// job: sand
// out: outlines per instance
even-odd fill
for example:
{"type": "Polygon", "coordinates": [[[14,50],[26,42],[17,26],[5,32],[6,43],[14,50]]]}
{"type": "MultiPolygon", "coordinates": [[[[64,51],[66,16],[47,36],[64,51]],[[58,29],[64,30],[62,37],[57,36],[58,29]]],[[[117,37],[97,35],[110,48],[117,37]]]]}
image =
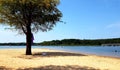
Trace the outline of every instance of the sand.
{"type": "Polygon", "coordinates": [[[72,53],[70,53],[62,51],[55,50],[43,49],[34,49],[32,50],[33,54],[33,55],[26,56],[25,53],[25,49],[1,49],[0,52],[0,70],[120,70],[120,59],[118,58],[104,57],[92,55],[87,55],[72,53]]]}

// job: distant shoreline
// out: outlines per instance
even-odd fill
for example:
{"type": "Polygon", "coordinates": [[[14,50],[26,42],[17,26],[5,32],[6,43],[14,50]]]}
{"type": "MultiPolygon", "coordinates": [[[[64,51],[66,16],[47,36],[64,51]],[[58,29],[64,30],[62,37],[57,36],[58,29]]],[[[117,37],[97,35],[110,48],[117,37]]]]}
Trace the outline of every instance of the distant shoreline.
{"type": "MultiPolygon", "coordinates": [[[[97,39],[93,40],[89,39],[82,39],[84,40],[78,39],[66,39],[58,40],[46,41],[38,43],[34,43],[31,45],[36,46],[107,46],[105,45],[110,46],[120,46],[120,38],[113,38],[111,39],[97,39]]],[[[13,42],[9,43],[0,43],[0,46],[24,46],[27,44],[25,42],[13,43],[15,42],[11,43],[13,42]]]]}

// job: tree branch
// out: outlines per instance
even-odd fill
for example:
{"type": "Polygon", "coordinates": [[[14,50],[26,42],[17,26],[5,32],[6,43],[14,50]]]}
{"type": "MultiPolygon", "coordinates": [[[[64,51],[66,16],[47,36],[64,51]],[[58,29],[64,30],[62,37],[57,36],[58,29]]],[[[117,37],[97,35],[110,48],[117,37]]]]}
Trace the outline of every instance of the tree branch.
{"type": "Polygon", "coordinates": [[[27,33],[24,28],[22,24],[21,25],[22,29],[25,35],[27,33]]]}

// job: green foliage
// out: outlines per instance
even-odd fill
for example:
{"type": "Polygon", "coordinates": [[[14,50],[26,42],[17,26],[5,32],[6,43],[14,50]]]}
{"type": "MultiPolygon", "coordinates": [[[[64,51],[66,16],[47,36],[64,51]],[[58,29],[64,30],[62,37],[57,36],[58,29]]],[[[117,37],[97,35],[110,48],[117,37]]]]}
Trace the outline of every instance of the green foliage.
{"type": "Polygon", "coordinates": [[[0,23],[9,25],[14,28],[20,31],[18,32],[22,32],[21,31],[25,33],[27,32],[27,26],[30,26],[32,31],[34,32],[38,32],[39,30],[42,31],[46,31],[51,30],[54,26],[55,24],[56,26],[56,22],[60,21],[60,19],[62,16],[62,14],[57,7],[59,4],[59,0],[0,0],[0,23]]]}
{"type": "Polygon", "coordinates": [[[0,0],[0,23],[9,25],[15,29],[20,31],[17,32],[26,34],[26,55],[30,55],[32,54],[31,52],[32,36],[33,38],[32,32],[38,32],[39,30],[43,31],[47,31],[52,29],[56,24],[56,22],[60,21],[61,16],[62,18],[62,14],[57,8],[57,7],[59,4],[59,0],[0,0]]]}
{"type": "Polygon", "coordinates": [[[0,46],[25,46],[27,44],[25,43],[0,43],[0,46]]]}
{"type": "Polygon", "coordinates": [[[68,46],[88,46],[99,45],[111,43],[120,43],[120,38],[117,38],[113,39],[101,39],[91,40],[87,40],[73,39],[66,39],[60,40],[46,41],[39,44],[40,45],[49,45],[47,46],[54,45],[58,46],[56,45],[61,46],[59,45],[68,46]]]}
{"type": "MultiPolygon", "coordinates": [[[[39,43],[35,43],[32,45],[39,46],[37,45],[50,46],[97,46],[98,44],[98,46],[103,44],[116,43],[120,43],[120,38],[116,38],[112,39],[104,39],[90,40],[86,40],[74,39],[70,39],[56,40],[50,41],[46,41],[39,43]]],[[[24,46],[27,44],[25,43],[0,43],[0,46],[8,46],[6,45],[13,46],[24,46]]]]}

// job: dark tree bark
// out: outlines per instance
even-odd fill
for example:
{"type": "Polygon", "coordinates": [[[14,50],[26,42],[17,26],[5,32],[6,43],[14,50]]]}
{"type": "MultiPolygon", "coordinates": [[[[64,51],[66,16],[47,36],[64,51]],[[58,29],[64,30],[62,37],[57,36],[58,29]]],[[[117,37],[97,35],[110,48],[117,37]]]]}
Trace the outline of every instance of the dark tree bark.
{"type": "Polygon", "coordinates": [[[32,43],[32,36],[31,27],[31,23],[32,17],[31,19],[32,15],[31,16],[32,13],[30,9],[28,13],[30,15],[25,14],[27,15],[25,15],[28,21],[27,25],[26,26],[27,30],[26,37],[26,55],[32,55],[31,47],[32,43]]]}
{"type": "Polygon", "coordinates": [[[27,27],[26,40],[26,55],[32,55],[31,48],[32,40],[31,42],[32,35],[30,25],[27,26],[27,27]]]}

